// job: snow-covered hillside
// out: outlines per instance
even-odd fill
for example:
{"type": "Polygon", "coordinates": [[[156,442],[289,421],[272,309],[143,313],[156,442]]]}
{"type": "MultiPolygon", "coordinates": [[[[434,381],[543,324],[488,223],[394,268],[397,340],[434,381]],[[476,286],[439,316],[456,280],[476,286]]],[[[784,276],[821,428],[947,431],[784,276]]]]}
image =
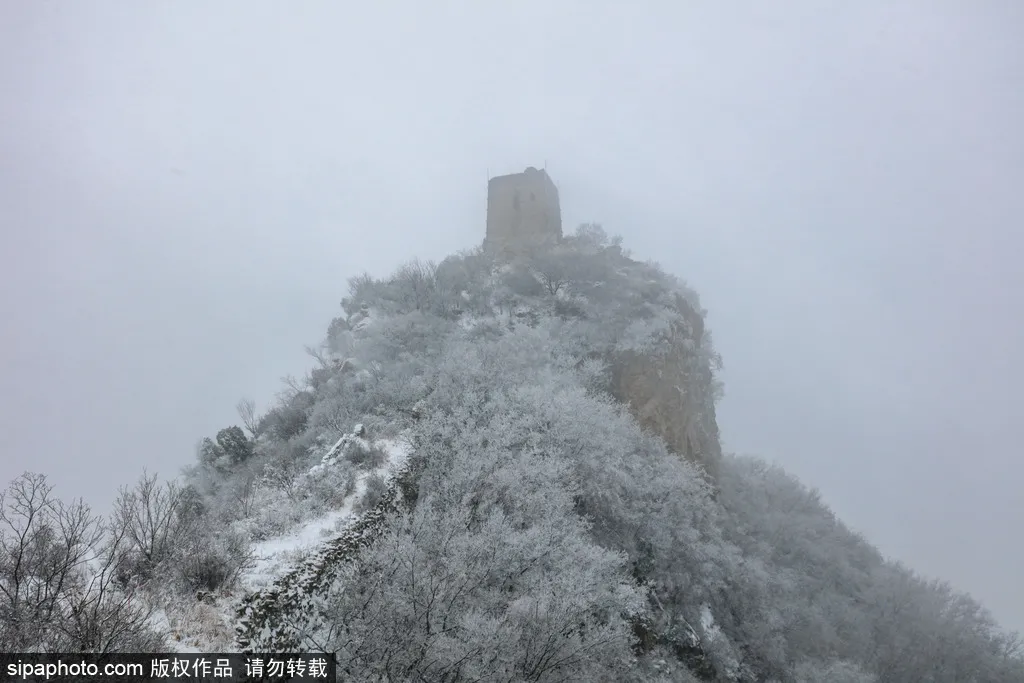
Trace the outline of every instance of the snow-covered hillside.
{"type": "Polygon", "coordinates": [[[695,292],[654,264],[638,262],[595,226],[585,226],[552,248],[507,262],[479,249],[453,256],[438,264],[409,263],[387,278],[355,276],[306,377],[288,380],[282,394],[262,415],[243,402],[240,420],[201,442],[194,466],[163,486],[148,476],[124,490],[106,526],[83,522],[82,509],[48,500],[43,479],[26,475],[8,490],[0,538],[0,649],[222,651],[328,651],[336,654],[342,681],[532,681],[803,683],[1024,682],[1019,638],[1004,631],[973,598],[889,560],[839,521],[818,495],[781,469],[755,458],[721,454],[715,415],[720,363],[695,292]],[[36,589],[58,576],[50,594],[36,589]],[[54,530],[86,530],[62,539],[54,530]],[[54,564],[70,548],[72,561],[54,564]]]}
{"type": "Polygon", "coordinates": [[[345,498],[340,506],[303,521],[284,533],[252,543],[251,560],[242,568],[236,585],[229,591],[211,593],[196,601],[182,601],[166,603],[153,614],[153,627],[168,633],[173,650],[180,652],[237,651],[236,630],[236,614],[239,608],[239,597],[267,588],[314,555],[316,551],[350,527],[359,515],[356,505],[366,494],[368,480],[378,476],[387,484],[407,461],[411,446],[403,438],[381,439],[370,442],[363,437],[364,429],[360,423],[351,432],[340,437],[324,455],[321,461],[299,476],[316,477],[327,475],[331,468],[338,467],[348,449],[381,449],[387,456],[385,461],[376,468],[358,473],[353,491],[345,498]]]}
{"type": "Polygon", "coordinates": [[[266,587],[298,562],[309,557],[312,551],[350,525],[355,515],[355,504],[365,495],[368,478],[377,475],[389,481],[408,458],[410,447],[408,443],[399,439],[381,439],[369,444],[358,435],[363,431],[360,424],[353,433],[343,436],[326,454],[322,463],[316,465],[308,471],[307,476],[314,477],[321,475],[327,469],[336,465],[345,448],[352,444],[369,449],[375,446],[382,448],[387,455],[386,463],[373,470],[360,472],[357,476],[354,492],[346,497],[343,505],[302,523],[293,530],[281,535],[256,542],[253,546],[253,564],[241,574],[239,585],[244,591],[255,591],[266,587]]]}

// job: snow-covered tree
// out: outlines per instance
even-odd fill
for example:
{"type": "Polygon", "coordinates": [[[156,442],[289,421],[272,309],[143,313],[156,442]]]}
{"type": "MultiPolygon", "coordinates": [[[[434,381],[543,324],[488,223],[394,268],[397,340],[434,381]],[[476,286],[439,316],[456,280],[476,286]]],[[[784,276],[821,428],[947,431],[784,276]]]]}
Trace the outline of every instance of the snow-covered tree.
{"type": "Polygon", "coordinates": [[[518,450],[500,419],[482,433],[464,433],[458,416],[441,417],[424,427],[422,434],[447,438],[448,445],[438,445],[423,476],[416,508],[343,575],[329,600],[330,645],[353,678],[452,680],[595,680],[601,673],[624,665],[629,656],[628,616],[643,610],[642,594],[630,583],[625,557],[593,544],[585,521],[574,513],[575,491],[569,463],[546,454],[518,450]],[[476,441],[477,449],[462,448],[476,441]]]}
{"type": "Polygon", "coordinates": [[[118,580],[129,542],[124,527],[107,524],[80,500],[68,504],[58,499],[42,474],[25,473],[0,493],[0,652],[80,652],[153,651],[165,648],[162,640],[149,623],[151,611],[143,601],[133,600],[138,586],[121,584],[118,580]]]}

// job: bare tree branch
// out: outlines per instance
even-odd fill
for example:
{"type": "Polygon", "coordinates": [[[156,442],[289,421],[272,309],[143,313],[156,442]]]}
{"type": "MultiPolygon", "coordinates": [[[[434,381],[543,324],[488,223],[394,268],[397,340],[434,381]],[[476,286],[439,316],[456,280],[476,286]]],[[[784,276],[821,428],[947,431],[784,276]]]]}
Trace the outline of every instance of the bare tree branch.
{"type": "Polygon", "coordinates": [[[244,426],[254,440],[259,436],[260,431],[259,426],[260,421],[256,409],[255,403],[252,399],[242,398],[235,407],[244,426]]]}

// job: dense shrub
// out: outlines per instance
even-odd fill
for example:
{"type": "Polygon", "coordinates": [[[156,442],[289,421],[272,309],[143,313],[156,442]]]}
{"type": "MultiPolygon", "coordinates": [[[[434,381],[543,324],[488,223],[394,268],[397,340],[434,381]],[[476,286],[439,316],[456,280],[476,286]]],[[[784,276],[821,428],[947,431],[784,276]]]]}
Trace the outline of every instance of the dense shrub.
{"type": "Polygon", "coordinates": [[[243,569],[247,568],[252,560],[251,546],[248,539],[239,534],[229,530],[213,535],[199,535],[189,539],[175,563],[178,578],[184,590],[192,593],[199,591],[210,592],[233,587],[243,569]]]}
{"type": "Polygon", "coordinates": [[[387,482],[385,478],[377,472],[367,477],[363,494],[355,506],[355,511],[360,514],[373,509],[379,502],[387,489],[387,482]]]}
{"type": "Polygon", "coordinates": [[[352,442],[344,454],[344,459],[356,467],[365,470],[373,470],[382,466],[387,460],[388,456],[386,451],[378,445],[368,443],[362,440],[358,440],[352,442]]]}

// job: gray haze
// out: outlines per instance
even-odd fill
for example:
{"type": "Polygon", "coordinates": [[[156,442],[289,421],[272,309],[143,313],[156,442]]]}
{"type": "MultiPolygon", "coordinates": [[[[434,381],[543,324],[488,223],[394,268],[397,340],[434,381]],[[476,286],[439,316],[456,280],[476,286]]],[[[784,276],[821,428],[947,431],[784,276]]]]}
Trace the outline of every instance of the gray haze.
{"type": "Polygon", "coordinates": [[[154,2],[5,2],[0,7],[0,310],[3,320],[0,479],[7,481],[26,469],[46,472],[64,496],[80,495],[105,510],[117,488],[148,468],[170,476],[193,459],[196,440],[236,421],[233,405],[244,395],[267,407],[285,374],[301,375],[311,363],[301,349],[320,340],[352,276],[364,269],[381,276],[412,257],[438,259],[483,239],[487,177],[545,163],[561,189],[565,224],[600,221],[640,258],[654,258],[699,290],[727,368],[720,416],[725,448],[774,458],[821,492],[840,516],[891,555],[975,594],[1008,626],[1024,630],[1023,467],[1020,456],[1024,274],[1024,4],[1013,2],[702,3],[561,1],[500,3],[154,2]]]}

